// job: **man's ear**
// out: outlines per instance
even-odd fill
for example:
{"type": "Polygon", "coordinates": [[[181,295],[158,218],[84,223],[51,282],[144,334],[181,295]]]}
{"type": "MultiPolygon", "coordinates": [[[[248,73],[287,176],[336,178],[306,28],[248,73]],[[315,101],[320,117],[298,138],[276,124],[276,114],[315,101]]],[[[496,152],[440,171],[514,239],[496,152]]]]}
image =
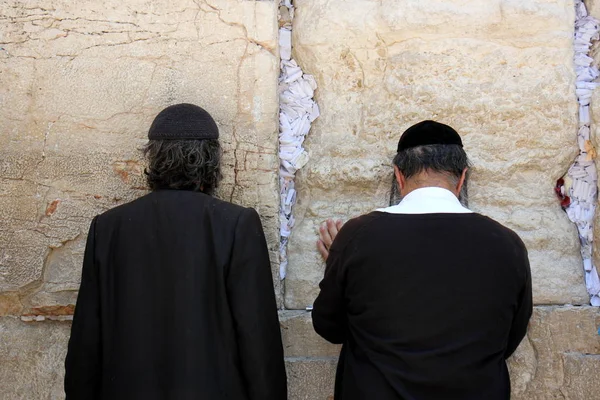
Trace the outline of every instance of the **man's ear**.
{"type": "Polygon", "coordinates": [[[406,181],[405,178],[396,165],[394,165],[394,173],[396,180],[398,184],[398,187],[401,193],[404,189],[406,185],[406,181]]]}
{"type": "Polygon", "coordinates": [[[467,172],[468,172],[468,168],[464,168],[466,169],[463,169],[461,176],[457,184],[456,188],[456,192],[457,196],[459,195],[461,191],[465,181],[467,172]]]}

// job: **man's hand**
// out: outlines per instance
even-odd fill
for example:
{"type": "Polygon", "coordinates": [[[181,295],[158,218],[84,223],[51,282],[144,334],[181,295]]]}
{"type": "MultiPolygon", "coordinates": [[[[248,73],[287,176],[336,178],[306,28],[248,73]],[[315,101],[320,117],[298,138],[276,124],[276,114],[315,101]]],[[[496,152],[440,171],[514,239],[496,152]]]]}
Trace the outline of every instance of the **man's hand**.
{"type": "Polygon", "coordinates": [[[329,249],[339,231],[342,227],[344,223],[340,220],[335,221],[331,219],[327,219],[327,221],[321,224],[319,231],[320,238],[317,242],[317,248],[323,259],[327,260],[329,253],[329,249]]]}

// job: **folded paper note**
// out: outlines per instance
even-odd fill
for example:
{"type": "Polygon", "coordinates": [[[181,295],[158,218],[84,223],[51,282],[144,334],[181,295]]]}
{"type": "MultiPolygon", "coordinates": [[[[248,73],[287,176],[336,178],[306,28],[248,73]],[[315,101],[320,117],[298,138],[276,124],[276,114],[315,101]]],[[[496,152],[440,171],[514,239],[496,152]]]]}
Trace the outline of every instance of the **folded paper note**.
{"type": "Polygon", "coordinates": [[[287,244],[294,224],[293,207],[296,202],[296,192],[294,183],[295,173],[307,164],[309,156],[303,145],[306,136],[309,132],[312,123],[319,115],[319,108],[313,98],[317,85],[313,76],[304,73],[292,56],[292,30],[291,22],[294,16],[294,8],[290,0],[282,0],[279,6],[284,10],[285,20],[280,20],[279,43],[281,60],[279,81],[280,119],[279,147],[280,171],[280,279],[285,279],[288,262],[287,257],[287,244]]]}
{"type": "Polygon", "coordinates": [[[598,68],[592,65],[593,59],[588,55],[593,41],[598,40],[600,28],[598,20],[588,15],[585,5],[581,0],[575,0],[576,14],[574,46],[575,53],[574,58],[576,77],[576,93],[579,104],[579,128],[577,136],[577,141],[580,151],[569,171],[565,180],[570,182],[569,194],[561,193],[571,199],[565,208],[570,220],[576,224],[580,236],[581,250],[585,274],[585,281],[591,304],[595,306],[600,306],[600,281],[597,270],[592,258],[593,232],[593,225],[598,193],[597,187],[598,183],[596,166],[593,160],[596,156],[596,151],[590,139],[590,113],[589,106],[593,91],[599,84],[593,81],[600,76],[598,68]]]}

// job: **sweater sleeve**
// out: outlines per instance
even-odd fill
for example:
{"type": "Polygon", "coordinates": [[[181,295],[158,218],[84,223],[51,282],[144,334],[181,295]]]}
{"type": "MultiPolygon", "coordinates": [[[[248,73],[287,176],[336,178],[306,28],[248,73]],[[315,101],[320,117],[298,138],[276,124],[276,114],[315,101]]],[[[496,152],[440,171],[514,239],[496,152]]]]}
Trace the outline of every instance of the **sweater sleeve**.
{"type": "Polygon", "coordinates": [[[245,209],[239,218],[236,229],[230,267],[227,276],[227,292],[235,327],[243,375],[245,379],[247,391],[250,400],[287,400],[287,385],[282,342],[267,245],[259,216],[254,209],[245,209]]]}
{"type": "Polygon", "coordinates": [[[92,400],[100,398],[101,372],[101,332],[99,286],[98,271],[95,262],[95,235],[97,216],[92,222],[88,234],[84,257],[81,282],[71,332],[65,364],[65,391],[67,400],[92,400]]]}
{"type": "Polygon", "coordinates": [[[344,295],[345,277],[345,263],[350,242],[363,224],[362,218],[360,217],[347,222],[339,232],[332,245],[327,259],[324,277],[319,285],[321,290],[313,305],[312,320],[315,331],[326,340],[335,344],[342,344],[347,340],[348,323],[346,303],[344,295]]]}
{"type": "Polygon", "coordinates": [[[527,333],[528,324],[533,311],[532,290],[531,273],[527,250],[521,240],[519,239],[519,244],[522,250],[521,267],[525,273],[525,281],[519,296],[519,300],[516,312],[513,318],[506,349],[505,358],[507,358],[511,356],[527,333]]]}

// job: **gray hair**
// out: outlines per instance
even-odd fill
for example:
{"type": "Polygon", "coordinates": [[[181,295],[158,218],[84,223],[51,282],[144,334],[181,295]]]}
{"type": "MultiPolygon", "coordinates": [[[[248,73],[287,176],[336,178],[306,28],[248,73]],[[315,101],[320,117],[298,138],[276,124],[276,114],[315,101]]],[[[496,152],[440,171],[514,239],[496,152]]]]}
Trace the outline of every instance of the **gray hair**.
{"type": "Polygon", "coordinates": [[[221,169],[222,150],[218,139],[203,139],[201,140],[150,140],[143,150],[148,162],[148,167],[145,171],[147,182],[151,190],[168,189],[191,190],[201,192],[212,195],[222,178],[221,169]]]}
{"type": "MultiPolygon", "coordinates": [[[[463,148],[458,145],[425,145],[406,149],[397,153],[393,160],[393,163],[407,179],[414,176],[425,170],[436,172],[446,176],[449,182],[453,185],[457,185],[464,169],[469,168],[471,164],[463,148]]],[[[395,176],[393,176],[390,197],[390,205],[396,205],[402,198],[395,176]]],[[[468,207],[468,186],[469,170],[467,174],[459,196],[459,200],[463,206],[468,207]]]]}

